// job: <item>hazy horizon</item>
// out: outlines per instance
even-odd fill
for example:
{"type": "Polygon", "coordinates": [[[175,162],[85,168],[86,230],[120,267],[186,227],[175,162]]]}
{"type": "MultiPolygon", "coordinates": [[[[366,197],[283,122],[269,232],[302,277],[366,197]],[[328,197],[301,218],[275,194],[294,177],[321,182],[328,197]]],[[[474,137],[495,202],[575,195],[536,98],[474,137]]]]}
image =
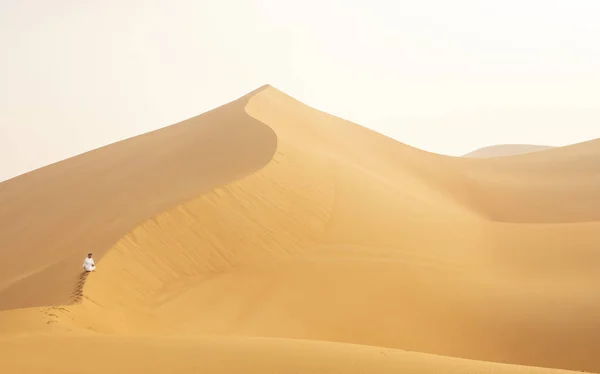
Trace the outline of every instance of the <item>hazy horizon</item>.
{"type": "Polygon", "coordinates": [[[0,63],[0,100],[0,181],[119,140],[164,127],[215,108],[267,83],[311,106],[378,131],[417,148],[458,157],[479,148],[497,144],[567,145],[600,137],[600,3],[593,1],[508,1],[495,3],[476,1],[371,2],[311,1],[296,3],[269,0],[209,2],[185,0],[174,3],[163,1],[88,1],[84,3],[0,0],[0,40],[6,51],[0,63]]]}

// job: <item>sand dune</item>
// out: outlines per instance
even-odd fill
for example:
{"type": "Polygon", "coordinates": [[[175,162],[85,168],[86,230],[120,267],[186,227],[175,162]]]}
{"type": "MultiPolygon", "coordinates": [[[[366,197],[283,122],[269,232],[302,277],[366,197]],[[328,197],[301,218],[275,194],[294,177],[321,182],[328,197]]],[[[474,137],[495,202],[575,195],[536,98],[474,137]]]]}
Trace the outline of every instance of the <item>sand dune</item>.
{"type": "Polygon", "coordinates": [[[0,184],[0,220],[2,227],[0,234],[1,247],[11,249],[0,252],[0,309],[70,302],[73,281],[79,276],[82,252],[93,251],[98,259],[120,238],[142,221],[166,209],[213,188],[249,174],[267,164],[275,151],[277,142],[276,136],[270,128],[246,115],[243,108],[250,95],[226,106],[175,125],[99,149],[43,168],[0,184]]]}
{"type": "Polygon", "coordinates": [[[502,157],[518,155],[525,154],[547,150],[555,148],[551,146],[534,145],[522,144],[503,144],[501,145],[497,145],[485,147],[476,150],[464,155],[463,157],[474,158],[485,158],[502,157]]]}
{"type": "Polygon", "coordinates": [[[81,372],[129,372],[136,367],[148,372],[201,372],[393,373],[555,373],[559,369],[600,371],[600,320],[598,231],[600,227],[600,140],[515,157],[486,159],[446,157],[421,151],[351,123],[310,108],[268,85],[223,107],[175,125],[67,160],[0,184],[0,309],[0,368],[13,372],[39,372],[42,361],[55,373],[83,367],[79,357],[91,350],[100,363],[81,372]],[[79,266],[89,249],[96,253],[98,271],[82,279],[79,266]],[[39,362],[24,362],[31,350],[42,351],[39,362]]]}

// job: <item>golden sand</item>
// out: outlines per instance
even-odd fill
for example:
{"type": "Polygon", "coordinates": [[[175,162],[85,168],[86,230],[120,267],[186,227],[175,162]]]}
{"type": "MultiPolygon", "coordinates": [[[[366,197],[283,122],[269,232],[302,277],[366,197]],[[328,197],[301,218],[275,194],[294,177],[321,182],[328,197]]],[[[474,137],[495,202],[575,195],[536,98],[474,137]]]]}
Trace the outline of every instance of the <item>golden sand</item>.
{"type": "Polygon", "coordinates": [[[235,101],[197,117],[48,166],[0,184],[0,371],[10,373],[288,373],[561,373],[560,369],[600,371],[600,272],[596,271],[600,260],[600,141],[504,158],[453,158],[421,151],[344,120],[310,108],[268,85],[235,101]],[[80,267],[88,251],[93,251],[98,270],[85,278],[80,267]]]}

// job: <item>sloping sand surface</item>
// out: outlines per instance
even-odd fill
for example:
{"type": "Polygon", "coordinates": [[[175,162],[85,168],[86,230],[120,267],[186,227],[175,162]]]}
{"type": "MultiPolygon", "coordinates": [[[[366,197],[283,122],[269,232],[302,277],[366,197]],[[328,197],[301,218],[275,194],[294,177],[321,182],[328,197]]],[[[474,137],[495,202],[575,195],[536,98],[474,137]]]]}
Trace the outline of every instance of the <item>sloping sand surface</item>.
{"type": "Polygon", "coordinates": [[[243,109],[251,94],[226,106],[169,127],[124,141],[51,165],[0,184],[0,247],[0,309],[47,305],[72,301],[73,282],[79,277],[83,254],[91,251],[99,259],[120,238],[142,221],[166,209],[213,188],[249,174],[267,164],[276,149],[277,137],[270,128],[248,116],[243,109]]]}
{"type": "Polygon", "coordinates": [[[465,155],[462,157],[473,158],[483,158],[504,157],[537,152],[555,148],[551,146],[536,145],[522,144],[503,144],[501,145],[497,145],[480,148],[465,155]]]}
{"type": "Polygon", "coordinates": [[[417,150],[359,126],[308,107],[268,85],[232,103],[182,123],[44,168],[0,185],[0,281],[0,301],[0,370],[10,372],[39,372],[43,361],[50,372],[162,372],[251,373],[274,372],[305,373],[555,373],[552,368],[600,372],[600,298],[599,248],[600,212],[600,140],[507,158],[477,159],[446,157],[417,150]],[[91,247],[99,269],[86,277],[80,275],[81,262],[91,247]],[[25,361],[31,351],[42,352],[38,361],[25,361]],[[92,351],[92,366],[84,359],[92,351]]]}

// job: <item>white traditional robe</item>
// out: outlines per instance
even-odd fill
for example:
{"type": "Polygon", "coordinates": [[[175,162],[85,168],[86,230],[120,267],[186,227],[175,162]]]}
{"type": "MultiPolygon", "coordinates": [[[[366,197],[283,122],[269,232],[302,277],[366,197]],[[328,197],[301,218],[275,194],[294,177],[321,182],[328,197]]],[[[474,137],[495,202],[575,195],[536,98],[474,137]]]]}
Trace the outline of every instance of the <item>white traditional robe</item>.
{"type": "Polygon", "coordinates": [[[95,270],[96,267],[95,266],[94,260],[91,258],[85,258],[83,265],[83,268],[87,271],[89,272],[95,270]]]}

